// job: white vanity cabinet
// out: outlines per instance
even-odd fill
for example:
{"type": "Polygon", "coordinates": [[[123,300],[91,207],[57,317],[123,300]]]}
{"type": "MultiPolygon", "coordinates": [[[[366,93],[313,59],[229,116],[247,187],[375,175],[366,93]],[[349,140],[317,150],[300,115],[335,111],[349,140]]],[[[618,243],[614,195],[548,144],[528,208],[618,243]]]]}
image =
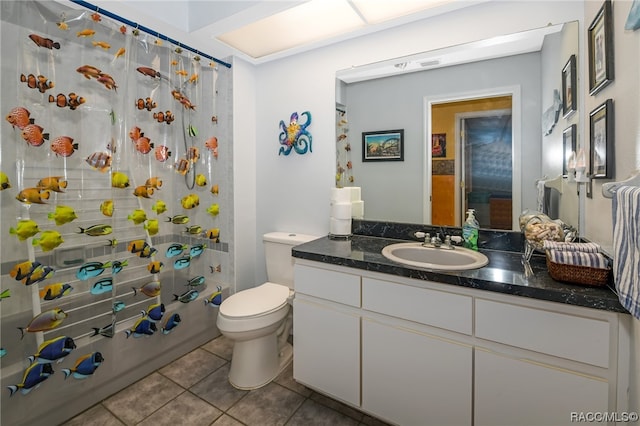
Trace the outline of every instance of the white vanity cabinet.
{"type": "Polygon", "coordinates": [[[601,378],[547,364],[516,358],[499,353],[476,348],[474,362],[475,405],[474,422],[475,426],[509,426],[513,425],[526,426],[552,425],[557,426],[575,424],[570,413],[608,412],[609,383],[601,378]]]}
{"type": "Polygon", "coordinates": [[[613,412],[623,407],[616,407],[618,354],[618,323],[616,314],[582,308],[539,302],[539,308],[480,298],[475,299],[475,334],[478,338],[474,355],[474,424],[491,426],[508,425],[573,425],[571,413],[613,412]],[[493,346],[490,342],[500,343],[493,346]]]}
{"type": "Polygon", "coordinates": [[[572,425],[572,415],[593,412],[621,413],[628,410],[630,315],[414,279],[296,259],[294,313],[294,376],[295,380],[388,422],[401,425],[572,425]]]}
{"type": "Polygon", "coordinates": [[[456,425],[471,425],[472,407],[472,347],[433,335],[426,334],[411,328],[405,328],[405,324],[395,324],[364,318],[362,324],[362,409],[383,419],[402,425],[456,425]]]}
{"type": "Polygon", "coordinates": [[[471,345],[457,341],[456,334],[446,332],[449,330],[470,335],[472,331],[472,297],[400,284],[391,281],[362,277],[362,409],[389,421],[403,425],[471,425],[472,407],[472,359],[473,349],[471,345]]]}
{"type": "Polygon", "coordinates": [[[360,276],[323,269],[295,266],[295,283],[300,285],[297,289],[293,304],[294,322],[294,377],[298,381],[343,401],[356,406],[360,406],[360,317],[359,313],[360,299],[360,276]]]}

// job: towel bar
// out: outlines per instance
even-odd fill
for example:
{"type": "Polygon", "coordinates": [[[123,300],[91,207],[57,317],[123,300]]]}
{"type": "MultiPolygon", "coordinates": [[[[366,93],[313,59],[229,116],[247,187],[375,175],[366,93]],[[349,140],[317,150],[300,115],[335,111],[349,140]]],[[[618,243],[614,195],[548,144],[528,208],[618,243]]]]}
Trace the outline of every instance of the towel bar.
{"type": "Polygon", "coordinates": [[[640,186],[640,172],[636,171],[632,176],[627,179],[623,181],[615,182],[604,183],[602,187],[602,195],[607,198],[612,198],[619,187],[624,186],[640,186]]]}

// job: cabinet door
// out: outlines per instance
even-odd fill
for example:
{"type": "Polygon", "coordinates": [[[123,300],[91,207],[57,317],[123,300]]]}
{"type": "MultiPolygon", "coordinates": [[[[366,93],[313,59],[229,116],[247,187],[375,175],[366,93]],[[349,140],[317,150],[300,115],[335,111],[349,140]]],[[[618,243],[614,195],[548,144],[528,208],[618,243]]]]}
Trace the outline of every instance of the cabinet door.
{"type": "Polygon", "coordinates": [[[491,352],[475,349],[475,426],[528,425],[572,425],[572,413],[603,412],[608,410],[608,383],[601,379],[538,363],[512,358],[491,352]]]}
{"type": "Polygon", "coordinates": [[[294,302],[294,379],[302,383],[334,397],[357,406],[360,406],[360,317],[356,314],[341,310],[332,306],[313,302],[295,297],[294,302]]]}
{"type": "Polygon", "coordinates": [[[470,425],[472,410],[472,348],[449,340],[369,320],[363,318],[362,325],[362,408],[387,420],[404,426],[445,425],[470,425]]]}

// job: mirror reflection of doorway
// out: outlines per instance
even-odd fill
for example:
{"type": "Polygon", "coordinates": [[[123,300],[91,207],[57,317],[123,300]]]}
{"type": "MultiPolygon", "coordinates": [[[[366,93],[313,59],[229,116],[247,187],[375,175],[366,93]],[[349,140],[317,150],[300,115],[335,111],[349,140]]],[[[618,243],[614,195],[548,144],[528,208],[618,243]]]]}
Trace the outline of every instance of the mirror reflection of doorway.
{"type": "Polygon", "coordinates": [[[431,104],[430,113],[431,146],[429,158],[431,165],[430,181],[431,185],[431,223],[435,225],[452,226],[461,226],[465,219],[465,213],[468,208],[474,208],[482,228],[503,229],[512,229],[512,193],[514,183],[512,169],[513,159],[512,94],[447,100],[431,104]],[[434,154],[435,146],[433,136],[446,143],[446,152],[444,156],[434,154]]]}
{"type": "Polygon", "coordinates": [[[505,109],[457,114],[456,120],[459,132],[458,139],[461,153],[460,157],[461,163],[460,172],[461,221],[465,221],[467,209],[474,209],[476,218],[482,228],[501,229],[511,229],[512,213],[512,118],[510,109],[505,109]]]}

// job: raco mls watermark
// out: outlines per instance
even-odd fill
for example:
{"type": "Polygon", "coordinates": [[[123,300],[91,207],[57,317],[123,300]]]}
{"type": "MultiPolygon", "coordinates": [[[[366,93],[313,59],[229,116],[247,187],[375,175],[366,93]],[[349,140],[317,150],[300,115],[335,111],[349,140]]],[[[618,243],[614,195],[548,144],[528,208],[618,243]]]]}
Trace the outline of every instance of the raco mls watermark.
{"type": "Polygon", "coordinates": [[[639,414],[636,412],[608,412],[570,412],[570,422],[595,422],[599,423],[612,422],[627,422],[625,423],[633,422],[637,422],[639,418],[639,414]]]}

